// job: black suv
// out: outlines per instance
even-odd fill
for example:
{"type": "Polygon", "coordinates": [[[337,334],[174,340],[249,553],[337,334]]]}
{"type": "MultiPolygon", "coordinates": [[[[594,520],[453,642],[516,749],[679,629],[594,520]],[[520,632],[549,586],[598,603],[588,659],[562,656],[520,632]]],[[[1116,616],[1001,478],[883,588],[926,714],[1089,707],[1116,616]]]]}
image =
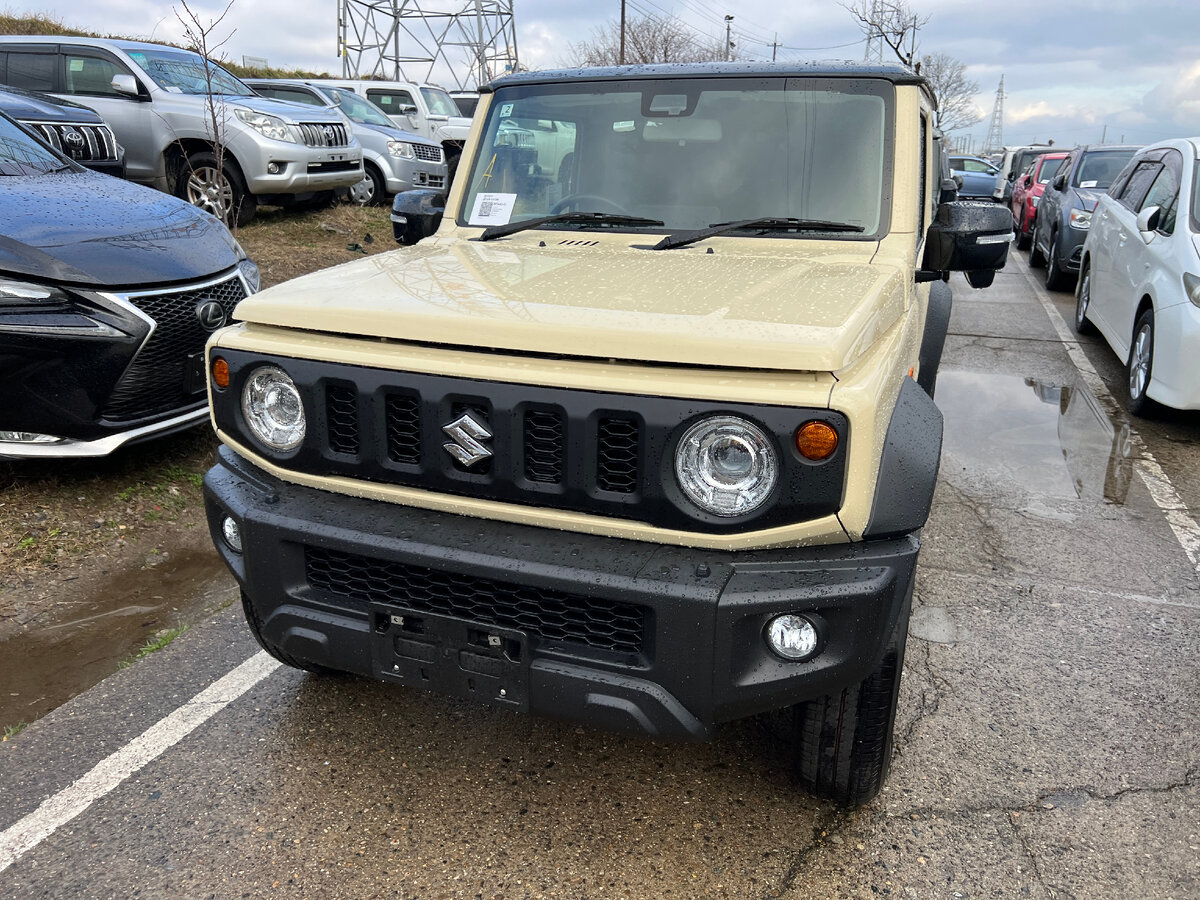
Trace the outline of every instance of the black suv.
{"type": "Polygon", "coordinates": [[[30,128],[47,143],[79,164],[98,172],[119,177],[125,177],[125,149],[117,142],[111,129],[96,112],[79,104],[44,94],[8,87],[0,89],[0,111],[30,128]]]}

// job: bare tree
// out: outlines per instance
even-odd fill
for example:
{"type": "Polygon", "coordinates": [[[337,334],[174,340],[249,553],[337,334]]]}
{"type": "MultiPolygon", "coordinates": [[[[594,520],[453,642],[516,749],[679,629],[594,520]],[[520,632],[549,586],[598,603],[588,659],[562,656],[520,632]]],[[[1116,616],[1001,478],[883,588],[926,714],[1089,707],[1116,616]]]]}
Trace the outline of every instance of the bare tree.
{"type": "Polygon", "coordinates": [[[186,0],[181,0],[182,10],[172,9],[183,28],[185,45],[203,58],[206,93],[207,130],[211,141],[211,161],[205,156],[198,157],[180,146],[183,164],[177,176],[188,179],[186,193],[189,201],[222,219],[233,230],[253,216],[254,200],[233,183],[237,178],[226,165],[227,108],[216,100],[213,89],[214,65],[210,58],[232,37],[233,30],[218,40],[214,40],[216,31],[232,7],[234,0],[229,0],[218,16],[202,21],[198,13],[191,8],[186,0]]]}
{"type": "Polygon", "coordinates": [[[901,63],[911,67],[916,57],[917,33],[930,19],[930,15],[920,16],[903,0],[855,0],[855,2],[840,4],[852,15],[866,39],[878,38],[890,48],[901,63]]]}
{"type": "Polygon", "coordinates": [[[965,64],[947,54],[941,52],[923,56],[920,63],[920,73],[928,79],[938,100],[938,106],[935,123],[946,134],[972,126],[983,117],[973,100],[979,91],[978,82],[966,78],[965,64]]]}
{"type": "MultiPolygon", "coordinates": [[[[725,58],[721,41],[706,45],[678,19],[647,15],[627,21],[625,29],[625,62],[631,64],[716,61],[725,58]]],[[[567,66],[611,66],[620,64],[621,31],[619,22],[613,21],[600,28],[593,29],[593,39],[569,45],[567,66]]]]}

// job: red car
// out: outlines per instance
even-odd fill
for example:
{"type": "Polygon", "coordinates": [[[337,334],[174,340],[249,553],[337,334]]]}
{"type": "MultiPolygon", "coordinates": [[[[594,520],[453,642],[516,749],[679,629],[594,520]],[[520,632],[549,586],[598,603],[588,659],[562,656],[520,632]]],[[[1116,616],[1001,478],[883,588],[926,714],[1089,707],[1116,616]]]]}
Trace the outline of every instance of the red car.
{"type": "Polygon", "coordinates": [[[1046,184],[1050,181],[1066,156],[1066,151],[1040,154],[1014,182],[1011,205],[1018,249],[1029,249],[1037,206],[1046,184]]]}

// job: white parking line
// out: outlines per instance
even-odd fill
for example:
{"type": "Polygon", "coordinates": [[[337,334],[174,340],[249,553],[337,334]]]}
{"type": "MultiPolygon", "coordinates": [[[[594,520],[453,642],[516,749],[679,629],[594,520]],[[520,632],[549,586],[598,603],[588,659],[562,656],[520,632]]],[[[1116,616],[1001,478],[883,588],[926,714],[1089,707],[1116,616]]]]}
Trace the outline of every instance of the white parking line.
{"type": "Polygon", "coordinates": [[[280,664],[264,652],[260,651],[99,763],[89,772],[67,787],[43,801],[39,807],[0,834],[0,873],[59,828],[83,812],[94,802],[104,796],[250,689],[277,668],[280,664]]]}
{"type": "MultiPolygon", "coordinates": [[[[1157,506],[1162,510],[1168,523],[1197,574],[1200,575],[1200,528],[1168,477],[1146,445],[1139,432],[1131,427],[1131,441],[1135,457],[1133,465],[1157,506]]],[[[1119,415],[1122,408],[1087,357],[1072,330],[1051,299],[1047,290],[1035,280],[1029,268],[1022,265],[1022,273],[1045,310],[1063,345],[1088,388],[1111,412],[1119,415]]]]}

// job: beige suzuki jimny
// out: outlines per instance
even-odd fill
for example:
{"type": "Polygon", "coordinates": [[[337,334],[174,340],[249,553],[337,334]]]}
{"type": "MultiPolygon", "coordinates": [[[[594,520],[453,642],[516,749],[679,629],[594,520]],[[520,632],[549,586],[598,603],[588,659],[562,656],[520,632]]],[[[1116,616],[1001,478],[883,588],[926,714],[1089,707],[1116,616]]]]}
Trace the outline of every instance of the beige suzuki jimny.
{"type": "Polygon", "coordinates": [[[799,782],[813,794],[850,806],[875,796],[887,772],[920,533],[929,513],[941,447],[941,416],[931,397],[949,316],[951,270],[982,288],[1005,263],[1012,217],[995,205],[946,201],[933,97],[924,79],[903,68],[728,64],[519,73],[485,86],[455,185],[446,201],[422,191],[399,195],[392,215],[403,247],[269,288],[238,305],[239,324],[215,333],[207,348],[213,423],[224,446],[204,481],[213,540],[240,584],[249,627],[270,655],[300,669],[349,672],[508,708],[658,736],[707,738],[724,722],[762,713],[782,721],[799,782]]]}

